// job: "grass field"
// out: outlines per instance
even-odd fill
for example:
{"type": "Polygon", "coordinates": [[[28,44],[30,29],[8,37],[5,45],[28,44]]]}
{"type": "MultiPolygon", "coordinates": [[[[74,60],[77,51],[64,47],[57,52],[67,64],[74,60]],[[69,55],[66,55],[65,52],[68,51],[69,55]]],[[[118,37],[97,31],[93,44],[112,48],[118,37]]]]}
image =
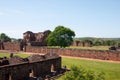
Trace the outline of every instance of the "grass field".
{"type": "MultiPolygon", "coordinates": [[[[73,65],[80,66],[80,65],[86,69],[92,70],[96,72],[101,72],[102,70],[105,74],[105,76],[106,80],[120,80],[120,63],[115,63],[105,62],[93,61],[85,60],[70,58],[64,58],[63,56],[62,61],[62,65],[66,65],[69,69],[71,65],[73,65]]],[[[60,77],[58,80],[62,80],[60,77]]]]}
{"type": "MultiPolygon", "coordinates": [[[[111,46],[98,46],[86,47],[74,46],[70,46],[65,48],[79,49],[83,49],[94,50],[109,50],[109,47],[111,46]]],[[[48,48],[61,48],[58,46],[48,46],[48,48]]]]}
{"type": "Polygon", "coordinates": [[[71,46],[66,48],[74,48],[79,49],[83,49],[96,50],[109,50],[109,46],[98,46],[86,47],[79,47],[75,46],[71,46]]]}
{"type": "MultiPolygon", "coordinates": [[[[29,54],[22,54],[18,53],[20,54],[16,53],[15,52],[14,56],[19,56],[23,58],[25,58],[29,56],[31,55],[29,54]]],[[[11,55],[8,53],[0,53],[0,57],[9,57],[11,55]]]]}

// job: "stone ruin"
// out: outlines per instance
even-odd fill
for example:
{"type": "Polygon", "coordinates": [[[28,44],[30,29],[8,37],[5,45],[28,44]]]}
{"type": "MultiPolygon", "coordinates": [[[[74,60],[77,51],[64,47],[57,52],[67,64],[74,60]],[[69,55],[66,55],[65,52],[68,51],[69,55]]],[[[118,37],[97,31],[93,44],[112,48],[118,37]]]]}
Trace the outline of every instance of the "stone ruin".
{"type": "Polygon", "coordinates": [[[72,45],[70,46],[74,46],[85,47],[92,47],[92,43],[90,42],[85,42],[77,41],[73,41],[72,45]]]}
{"type": "Polygon", "coordinates": [[[13,64],[11,65],[15,64],[13,65],[18,64],[19,64],[27,62],[31,62],[42,61],[49,59],[51,59],[55,58],[60,57],[60,56],[54,53],[40,54],[33,54],[30,56],[26,58],[22,58],[18,56],[15,55],[14,57],[12,52],[11,54],[10,52],[10,58],[4,57],[5,58],[0,58],[0,66],[9,65],[13,64]]]}
{"type": "Polygon", "coordinates": [[[60,73],[61,65],[61,57],[56,54],[52,53],[48,53],[44,55],[42,55],[34,54],[30,56],[27,58],[23,58],[16,56],[15,56],[12,54],[11,53],[10,58],[5,58],[7,57],[1,58],[0,59],[0,80],[37,80],[37,79],[41,80],[45,80],[45,76],[49,74],[51,74],[48,76],[53,76],[53,73],[55,74],[60,73]],[[54,71],[56,72],[52,72],[53,71],[54,71]]]}
{"type": "Polygon", "coordinates": [[[47,44],[46,39],[51,32],[50,30],[47,30],[43,32],[34,33],[30,31],[28,31],[24,33],[23,34],[23,41],[29,44],[29,45],[36,46],[47,46],[47,44]]]}
{"type": "Polygon", "coordinates": [[[108,49],[111,50],[120,51],[120,46],[115,47],[117,46],[112,46],[108,49]]]}
{"type": "Polygon", "coordinates": [[[1,40],[0,41],[0,50],[4,50],[4,47],[3,42],[5,41],[1,40]]]}
{"type": "Polygon", "coordinates": [[[9,65],[9,61],[5,56],[4,58],[0,58],[0,66],[7,65],[9,65]]]}

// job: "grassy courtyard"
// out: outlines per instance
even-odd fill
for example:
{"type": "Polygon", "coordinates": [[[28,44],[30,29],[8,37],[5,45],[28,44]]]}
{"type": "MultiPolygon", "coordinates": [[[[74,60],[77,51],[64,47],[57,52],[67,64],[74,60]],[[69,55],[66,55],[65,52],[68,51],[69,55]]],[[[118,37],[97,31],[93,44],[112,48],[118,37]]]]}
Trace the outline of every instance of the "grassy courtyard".
{"type": "MultiPolygon", "coordinates": [[[[62,60],[62,65],[66,65],[69,69],[72,65],[79,66],[81,66],[85,68],[86,69],[92,70],[96,72],[101,72],[101,71],[105,73],[105,79],[108,80],[120,80],[120,63],[116,63],[104,62],[94,61],[88,60],[84,60],[71,58],[67,58],[63,57],[62,60]]],[[[57,80],[62,80],[62,78],[61,78],[57,80]]]]}

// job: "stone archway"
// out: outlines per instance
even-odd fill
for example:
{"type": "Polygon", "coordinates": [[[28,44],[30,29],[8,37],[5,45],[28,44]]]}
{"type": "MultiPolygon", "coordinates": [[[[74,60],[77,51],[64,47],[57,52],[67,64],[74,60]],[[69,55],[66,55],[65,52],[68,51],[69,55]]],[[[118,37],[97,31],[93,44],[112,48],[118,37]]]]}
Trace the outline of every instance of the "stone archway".
{"type": "Polygon", "coordinates": [[[29,77],[34,77],[34,73],[33,69],[29,69],[29,77]]]}
{"type": "Polygon", "coordinates": [[[55,68],[53,64],[51,64],[51,72],[55,72],[55,68]]]}
{"type": "Polygon", "coordinates": [[[5,76],[5,80],[12,80],[11,77],[12,76],[8,73],[6,73],[5,76]]]}

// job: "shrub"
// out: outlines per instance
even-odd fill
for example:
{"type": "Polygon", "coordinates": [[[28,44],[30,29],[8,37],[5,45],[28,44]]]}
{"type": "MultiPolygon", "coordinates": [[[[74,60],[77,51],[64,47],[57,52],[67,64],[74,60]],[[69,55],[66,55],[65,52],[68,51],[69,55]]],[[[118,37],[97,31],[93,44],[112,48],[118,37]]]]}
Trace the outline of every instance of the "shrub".
{"type": "Polygon", "coordinates": [[[71,71],[66,73],[64,77],[63,76],[63,80],[105,80],[104,75],[104,73],[103,72],[97,73],[96,73],[93,71],[84,69],[84,68],[80,66],[80,67],[75,66],[71,66],[71,71]]]}

